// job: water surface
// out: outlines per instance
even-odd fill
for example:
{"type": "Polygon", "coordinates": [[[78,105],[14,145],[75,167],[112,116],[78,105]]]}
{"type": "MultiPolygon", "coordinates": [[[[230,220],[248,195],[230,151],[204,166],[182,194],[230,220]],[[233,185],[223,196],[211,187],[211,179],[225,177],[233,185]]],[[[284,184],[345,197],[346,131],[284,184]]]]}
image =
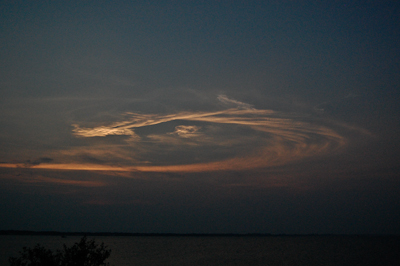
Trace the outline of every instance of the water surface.
{"type": "MultiPolygon", "coordinates": [[[[113,266],[150,265],[189,265],[193,266],[200,265],[318,265],[399,265],[400,259],[400,237],[391,236],[217,236],[97,236],[88,238],[93,238],[98,242],[104,242],[112,251],[109,261],[113,266]]],[[[0,265],[8,265],[8,256],[17,256],[23,246],[32,247],[38,243],[54,250],[62,248],[63,242],[69,246],[80,240],[81,236],[69,236],[65,238],[58,236],[20,236],[9,235],[0,237],[0,265]]]]}

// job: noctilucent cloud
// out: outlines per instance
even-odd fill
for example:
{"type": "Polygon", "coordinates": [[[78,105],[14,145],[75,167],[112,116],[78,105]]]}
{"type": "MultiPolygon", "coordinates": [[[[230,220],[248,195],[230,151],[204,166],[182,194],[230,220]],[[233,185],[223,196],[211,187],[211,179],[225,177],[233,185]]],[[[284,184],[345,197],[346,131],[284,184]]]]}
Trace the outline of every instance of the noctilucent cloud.
{"type": "Polygon", "coordinates": [[[400,107],[400,4],[395,1],[95,1],[13,1],[0,4],[0,230],[90,231],[95,232],[186,233],[362,234],[400,234],[400,107]]]}

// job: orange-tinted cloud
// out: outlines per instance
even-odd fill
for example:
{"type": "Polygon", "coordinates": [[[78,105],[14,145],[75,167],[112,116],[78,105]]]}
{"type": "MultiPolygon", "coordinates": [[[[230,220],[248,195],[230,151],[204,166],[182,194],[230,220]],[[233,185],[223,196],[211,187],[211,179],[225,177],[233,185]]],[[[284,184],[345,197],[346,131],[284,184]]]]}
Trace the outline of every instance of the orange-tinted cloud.
{"type": "MultiPolygon", "coordinates": [[[[238,105],[237,107],[218,111],[202,112],[181,112],[166,115],[152,114],[126,113],[123,121],[95,127],[86,127],[74,124],[73,134],[78,137],[86,138],[116,135],[127,136],[124,144],[106,144],[72,148],[68,150],[58,151],[58,155],[64,163],[43,162],[39,164],[30,164],[28,168],[45,169],[75,170],[122,172],[194,172],[255,169],[282,165],[305,158],[327,154],[337,151],[344,147],[349,140],[334,127],[297,115],[265,110],[255,109],[251,105],[227,98],[224,94],[218,98],[222,103],[238,105]],[[221,146],[230,148],[233,152],[227,152],[228,156],[210,159],[204,156],[191,163],[182,163],[179,159],[162,162],[155,159],[163,151],[167,144],[169,151],[186,151],[192,145],[194,153],[203,148],[207,150],[206,155],[212,155],[213,151],[221,146]],[[158,125],[171,122],[187,124],[175,126],[174,130],[170,132],[156,131],[146,135],[139,136],[135,131],[141,128],[158,125]],[[234,135],[227,126],[241,127],[245,133],[241,135],[234,135]],[[211,125],[217,125],[220,131],[216,132],[211,125]],[[235,149],[235,145],[242,145],[243,150],[235,149]],[[203,122],[204,127],[195,124],[203,122]]],[[[0,167],[28,167],[23,164],[9,164],[3,163],[0,167]]]]}

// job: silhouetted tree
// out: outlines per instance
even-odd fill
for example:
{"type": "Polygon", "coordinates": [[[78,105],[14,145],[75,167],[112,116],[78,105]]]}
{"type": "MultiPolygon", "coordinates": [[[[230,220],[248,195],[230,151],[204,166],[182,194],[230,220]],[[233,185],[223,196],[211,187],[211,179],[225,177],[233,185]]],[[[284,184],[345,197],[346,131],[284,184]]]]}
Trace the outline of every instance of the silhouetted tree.
{"type": "Polygon", "coordinates": [[[62,250],[58,250],[54,252],[38,244],[33,248],[22,247],[24,248],[20,253],[20,257],[9,257],[10,266],[107,266],[110,264],[104,261],[110,256],[111,252],[103,243],[97,244],[94,239],[88,241],[86,237],[82,237],[80,241],[69,248],[64,244],[62,250]]]}

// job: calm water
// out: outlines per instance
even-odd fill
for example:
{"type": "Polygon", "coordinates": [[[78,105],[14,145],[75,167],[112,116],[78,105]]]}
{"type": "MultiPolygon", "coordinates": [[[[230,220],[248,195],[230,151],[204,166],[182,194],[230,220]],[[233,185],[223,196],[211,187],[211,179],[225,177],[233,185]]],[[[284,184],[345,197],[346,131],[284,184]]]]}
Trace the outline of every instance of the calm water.
{"type": "MultiPolygon", "coordinates": [[[[203,265],[298,265],[400,265],[400,237],[368,237],[346,236],[282,236],[252,237],[248,236],[238,237],[193,237],[185,236],[175,237],[171,236],[165,237],[148,236],[134,237],[130,236],[116,237],[110,236],[104,237],[94,237],[97,242],[103,242],[113,250],[108,261],[115,266],[142,265],[150,266],[155,265],[159,266],[170,265],[188,265],[192,266],[203,265]]],[[[63,242],[69,246],[80,240],[79,236],[70,236],[63,238],[56,236],[0,236],[0,265],[8,265],[8,256],[17,256],[23,246],[32,247],[38,243],[48,248],[61,250],[63,242]]]]}

